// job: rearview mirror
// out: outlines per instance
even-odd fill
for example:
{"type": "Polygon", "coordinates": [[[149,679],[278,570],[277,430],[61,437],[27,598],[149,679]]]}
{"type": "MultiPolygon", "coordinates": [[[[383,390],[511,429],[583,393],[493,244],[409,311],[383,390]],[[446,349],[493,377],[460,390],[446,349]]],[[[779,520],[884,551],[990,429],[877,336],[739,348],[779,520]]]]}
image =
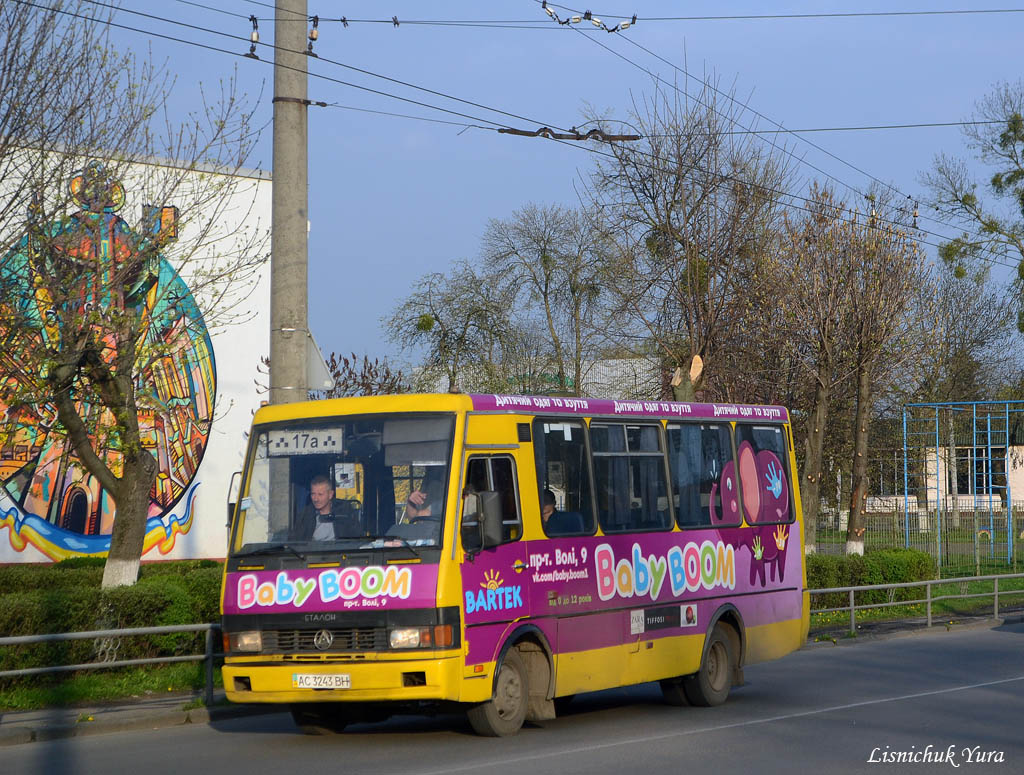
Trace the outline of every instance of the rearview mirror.
{"type": "Polygon", "coordinates": [[[503,534],[501,494],[495,491],[487,491],[479,493],[481,510],[480,516],[481,544],[485,548],[501,545],[503,534]]]}

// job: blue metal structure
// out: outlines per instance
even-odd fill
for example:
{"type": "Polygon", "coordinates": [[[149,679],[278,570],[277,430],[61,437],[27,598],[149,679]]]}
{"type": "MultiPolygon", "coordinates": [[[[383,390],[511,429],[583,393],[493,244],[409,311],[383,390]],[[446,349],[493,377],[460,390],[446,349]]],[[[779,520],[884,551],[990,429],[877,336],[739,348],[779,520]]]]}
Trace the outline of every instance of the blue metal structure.
{"type": "Polygon", "coordinates": [[[1013,563],[1016,528],[1013,506],[1012,471],[1024,464],[1024,401],[909,403],[903,407],[904,539],[906,547],[925,544],[935,556],[939,565],[973,563],[978,566],[982,557],[1013,563]],[[969,496],[971,511],[961,510],[963,496],[969,496]],[[916,515],[915,526],[911,522],[911,513],[916,515]]]}

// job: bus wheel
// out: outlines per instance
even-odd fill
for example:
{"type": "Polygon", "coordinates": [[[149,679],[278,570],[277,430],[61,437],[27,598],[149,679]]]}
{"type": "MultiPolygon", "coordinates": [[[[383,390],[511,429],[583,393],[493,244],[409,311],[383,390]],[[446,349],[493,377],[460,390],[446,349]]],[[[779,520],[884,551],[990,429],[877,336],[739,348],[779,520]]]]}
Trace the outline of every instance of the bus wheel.
{"type": "Polygon", "coordinates": [[[332,708],[328,705],[320,708],[315,707],[321,703],[311,703],[307,704],[294,704],[289,707],[294,722],[305,735],[326,735],[342,732],[348,723],[350,716],[345,712],[332,708]]]}
{"type": "Polygon", "coordinates": [[[511,648],[507,652],[497,675],[493,699],[468,710],[467,715],[473,729],[480,735],[496,737],[513,735],[519,731],[525,719],[529,698],[527,669],[517,649],[511,648]]]}
{"type": "Polygon", "coordinates": [[[682,685],[686,697],[692,705],[708,707],[722,704],[727,699],[732,682],[732,667],[734,663],[730,638],[721,624],[717,624],[709,635],[703,660],[697,673],[683,679],[682,685]]]}

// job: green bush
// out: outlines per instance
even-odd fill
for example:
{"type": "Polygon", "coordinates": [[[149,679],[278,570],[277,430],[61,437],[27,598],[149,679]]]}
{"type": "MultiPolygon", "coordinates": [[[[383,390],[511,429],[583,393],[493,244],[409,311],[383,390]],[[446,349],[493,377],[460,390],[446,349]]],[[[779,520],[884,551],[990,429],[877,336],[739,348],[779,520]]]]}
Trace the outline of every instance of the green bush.
{"type": "MultiPolygon", "coordinates": [[[[806,561],[808,589],[816,589],[922,581],[937,578],[935,562],[928,553],[912,549],[886,549],[868,552],[864,555],[808,555],[806,561]]],[[[831,593],[814,596],[812,608],[830,608],[848,605],[848,593],[831,593]]],[[[857,593],[856,602],[860,604],[880,603],[889,600],[889,593],[883,589],[857,593]]],[[[920,598],[923,593],[921,588],[896,589],[894,600],[911,600],[920,598]]]]}
{"type": "MultiPolygon", "coordinates": [[[[50,565],[27,565],[0,567],[0,636],[12,636],[217,622],[222,566],[214,561],[167,562],[143,566],[138,583],[132,586],[101,590],[102,565],[89,558],[50,565]]],[[[121,637],[117,639],[94,639],[0,647],[0,670],[93,662],[105,655],[117,660],[201,653],[204,648],[205,632],[121,637]]],[[[66,673],[20,679],[0,679],[0,686],[11,686],[15,682],[59,682],[66,673]]]]}

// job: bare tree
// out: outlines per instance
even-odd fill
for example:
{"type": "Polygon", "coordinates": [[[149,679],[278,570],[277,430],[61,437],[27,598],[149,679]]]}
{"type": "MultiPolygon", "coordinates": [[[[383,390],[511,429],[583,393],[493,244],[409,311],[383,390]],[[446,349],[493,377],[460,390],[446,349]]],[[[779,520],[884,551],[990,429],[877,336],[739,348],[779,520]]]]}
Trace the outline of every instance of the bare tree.
{"type": "Polygon", "coordinates": [[[384,322],[390,339],[406,351],[422,348],[426,350],[423,364],[430,382],[437,373],[444,376],[447,391],[466,389],[466,380],[472,381],[481,379],[481,365],[487,368],[504,361],[502,355],[510,327],[508,313],[511,307],[507,300],[496,295],[496,285],[467,262],[461,261],[454,264],[449,274],[431,273],[417,280],[409,296],[400,302],[384,322]]]}
{"type": "Polygon", "coordinates": [[[857,226],[852,222],[845,202],[836,201],[831,191],[814,185],[808,197],[808,213],[794,220],[787,216],[779,265],[780,307],[786,311],[785,323],[781,330],[791,359],[812,382],[805,435],[801,492],[806,533],[805,546],[808,552],[815,552],[817,518],[820,502],[825,442],[828,435],[829,410],[834,398],[833,389],[849,375],[841,366],[849,344],[847,324],[852,305],[853,278],[857,259],[857,226]]]}
{"type": "Polygon", "coordinates": [[[522,331],[533,331],[544,338],[556,371],[556,390],[579,394],[587,364],[592,362],[604,337],[599,324],[602,297],[600,280],[601,244],[598,234],[582,213],[557,206],[539,207],[530,203],[505,220],[491,219],[485,232],[482,249],[484,263],[490,275],[500,282],[513,307],[513,315],[522,331]]]}
{"type": "MultiPolygon", "coordinates": [[[[172,496],[159,490],[159,463],[151,444],[155,414],[183,401],[177,390],[158,388],[209,344],[208,332],[248,316],[244,305],[265,259],[265,229],[230,225],[243,221],[255,182],[236,176],[256,138],[246,103],[229,80],[194,114],[179,120],[165,110],[173,81],[163,69],[120,50],[109,39],[109,19],[92,17],[71,3],[75,17],[28,5],[4,3],[0,15],[7,32],[0,69],[4,89],[0,111],[0,276],[3,286],[0,326],[4,339],[3,392],[8,434],[43,433],[65,439],[70,451],[53,475],[88,477],[117,506],[103,582],[105,588],[136,582],[150,506],[172,496]]],[[[212,421],[208,406],[190,421],[203,425],[212,421]]]]}
{"type": "Polygon", "coordinates": [[[332,352],[327,359],[327,367],[334,380],[334,387],[324,393],[324,398],[336,398],[356,396],[382,395],[399,393],[408,389],[408,378],[401,369],[395,370],[385,361],[375,358],[371,361],[368,355],[364,355],[361,361],[354,352],[349,356],[341,356],[332,352]]]}
{"type": "Polygon", "coordinates": [[[850,338],[856,388],[856,410],[854,422],[854,446],[850,506],[846,549],[849,554],[864,554],[865,511],[868,489],[868,433],[872,410],[872,401],[880,381],[914,351],[915,338],[914,315],[919,311],[913,308],[922,288],[928,281],[925,259],[908,224],[899,223],[899,211],[888,207],[885,201],[873,202],[866,216],[856,216],[850,235],[854,265],[851,279],[850,338]],[[889,214],[888,222],[879,214],[882,210],[889,214]]]}
{"type": "Polygon", "coordinates": [[[605,282],[626,335],[649,339],[676,373],[673,390],[676,399],[691,399],[715,371],[715,361],[723,344],[740,328],[749,293],[750,263],[770,249],[780,212],[779,201],[787,183],[787,170],[777,156],[749,134],[730,133],[741,110],[735,100],[723,108],[710,82],[696,97],[659,91],[635,107],[632,119],[643,141],[610,145],[611,160],[599,162],[592,178],[593,192],[612,256],[606,264],[605,282]]]}

